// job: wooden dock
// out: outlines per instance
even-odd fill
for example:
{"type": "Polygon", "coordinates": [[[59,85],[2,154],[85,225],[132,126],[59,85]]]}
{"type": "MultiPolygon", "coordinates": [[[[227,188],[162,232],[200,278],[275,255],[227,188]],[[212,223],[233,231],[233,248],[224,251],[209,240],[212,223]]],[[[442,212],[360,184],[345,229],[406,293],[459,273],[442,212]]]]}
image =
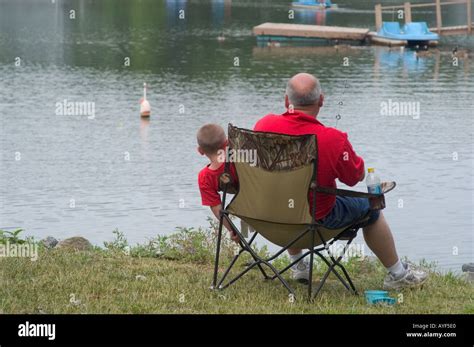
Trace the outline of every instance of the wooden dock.
{"type": "MultiPolygon", "coordinates": [[[[391,46],[405,46],[409,42],[402,40],[396,40],[377,36],[376,32],[365,28],[355,28],[332,26],[280,23],[264,23],[253,28],[253,32],[259,40],[274,41],[304,41],[313,39],[330,41],[334,44],[344,43],[348,41],[355,42],[391,46]]],[[[381,28],[383,22],[382,18],[384,11],[392,11],[392,17],[396,10],[402,10],[405,23],[412,23],[412,8],[419,9],[417,8],[435,7],[436,11],[436,27],[430,29],[431,32],[437,33],[441,36],[448,35],[471,35],[474,31],[473,29],[474,25],[471,14],[472,10],[472,0],[435,0],[435,3],[421,3],[413,4],[406,2],[402,5],[383,6],[380,4],[375,5],[375,26],[377,31],[381,28]],[[466,18],[466,25],[443,27],[441,7],[451,6],[465,6],[466,18]]],[[[436,45],[438,41],[428,41],[430,46],[436,45]]]]}
{"type": "Polygon", "coordinates": [[[352,28],[342,27],[298,24],[278,23],[264,23],[253,28],[254,35],[262,37],[297,38],[307,38],[333,40],[341,40],[364,41],[370,29],[352,28]]]}
{"type": "Polygon", "coordinates": [[[445,36],[452,35],[463,35],[468,34],[472,32],[472,27],[474,27],[474,23],[471,23],[471,26],[465,25],[453,26],[445,27],[437,28],[439,27],[434,28],[430,28],[430,31],[438,33],[441,35],[445,36]]]}

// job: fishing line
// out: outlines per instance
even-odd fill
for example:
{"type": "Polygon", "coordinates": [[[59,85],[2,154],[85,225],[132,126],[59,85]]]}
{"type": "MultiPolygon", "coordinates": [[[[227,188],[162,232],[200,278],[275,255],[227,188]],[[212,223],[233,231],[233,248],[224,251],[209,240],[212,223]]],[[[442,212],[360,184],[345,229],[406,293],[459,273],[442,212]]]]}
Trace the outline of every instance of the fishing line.
{"type": "MultiPolygon", "coordinates": [[[[338,111],[335,117],[336,119],[335,128],[337,128],[338,122],[341,118],[341,111],[343,104],[344,106],[343,100],[341,100],[338,103],[338,111]]],[[[344,81],[344,85],[343,92],[341,98],[342,99],[344,96],[346,88],[348,88],[347,81],[347,80],[344,81]]]]}

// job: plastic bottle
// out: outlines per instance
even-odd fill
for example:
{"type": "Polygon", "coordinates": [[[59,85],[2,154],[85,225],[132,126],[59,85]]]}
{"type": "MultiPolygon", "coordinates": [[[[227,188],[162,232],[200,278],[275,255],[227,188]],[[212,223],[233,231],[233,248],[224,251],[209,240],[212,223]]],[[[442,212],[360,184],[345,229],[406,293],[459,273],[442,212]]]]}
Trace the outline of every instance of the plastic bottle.
{"type": "Polygon", "coordinates": [[[382,194],[381,183],[381,182],[380,178],[376,175],[375,176],[375,172],[374,168],[368,168],[368,174],[366,180],[367,188],[369,193],[374,194],[382,194]]]}

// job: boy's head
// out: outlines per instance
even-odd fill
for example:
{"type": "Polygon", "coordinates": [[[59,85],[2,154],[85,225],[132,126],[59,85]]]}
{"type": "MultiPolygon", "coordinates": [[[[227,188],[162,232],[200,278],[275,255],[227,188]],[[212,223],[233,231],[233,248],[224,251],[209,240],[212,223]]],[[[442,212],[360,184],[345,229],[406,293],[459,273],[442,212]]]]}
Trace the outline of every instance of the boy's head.
{"type": "Polygon", "coordinates": [[[197,133],[198,150],[200,154],[209,156],[216,154],[219,150],[224,148],[227,143],[226,135],[223,128],[216,124],[206,124],[199,129],[197,133]]]}

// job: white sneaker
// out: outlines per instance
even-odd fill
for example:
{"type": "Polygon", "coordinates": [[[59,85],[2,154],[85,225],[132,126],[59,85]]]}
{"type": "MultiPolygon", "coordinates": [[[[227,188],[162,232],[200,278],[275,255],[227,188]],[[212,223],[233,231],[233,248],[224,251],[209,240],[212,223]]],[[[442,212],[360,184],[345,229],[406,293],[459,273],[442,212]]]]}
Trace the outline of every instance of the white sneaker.
{"type": "Polygon", "coordinates": [[[309,282],[309,266],[308,262],[303,259],[304,260],[301,260],[290,268],[292,276],[292,279],[304,284],[308,284],[309,282]]]}
{"type": "Polygon", "coordinates": [[[403,263],[407,271],[404,275],[399,278],[395,278],[390,272],[385,278],[383,288],[387,290],[398,290],[404,288],[408,288],[417,287],[423,284],[426,280],[428,276],[427,272],[419,267],[414,265],[410,263],[403,263]]]}

